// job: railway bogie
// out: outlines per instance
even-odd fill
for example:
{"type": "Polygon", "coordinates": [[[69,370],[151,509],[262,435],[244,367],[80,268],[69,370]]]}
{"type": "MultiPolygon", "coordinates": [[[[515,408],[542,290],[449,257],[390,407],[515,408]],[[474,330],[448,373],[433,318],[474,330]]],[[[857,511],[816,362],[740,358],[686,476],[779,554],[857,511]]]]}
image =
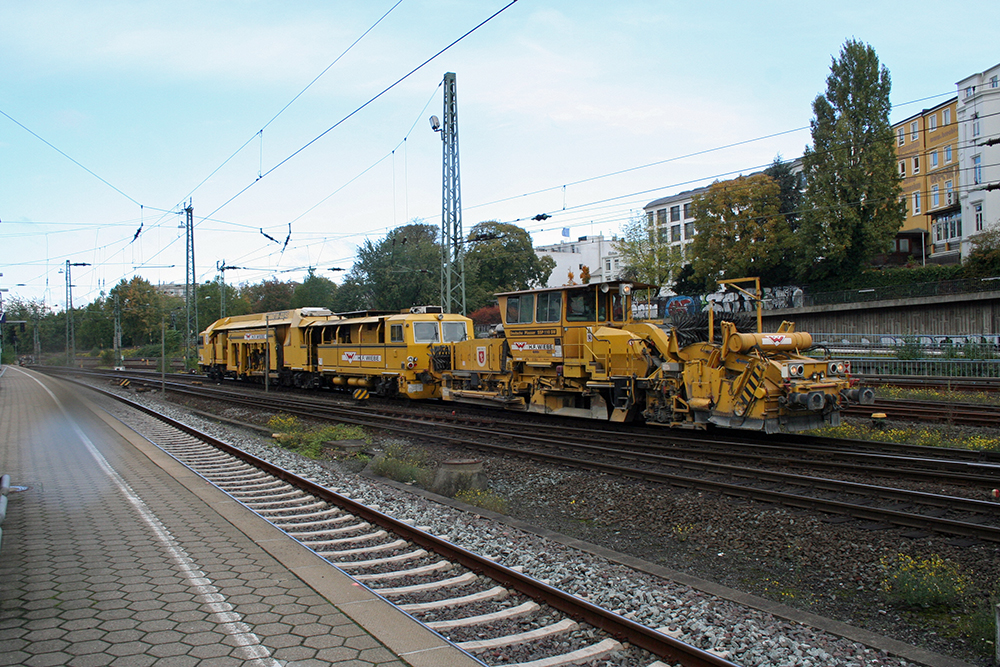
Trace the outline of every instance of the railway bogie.
{"type": "Polygon", "coordinates": [[[265,364],[269,369],[268,379],[295,386],[367,389],[381,395],[483,404],[506,409],[623,422],[638,420],[672,427],[701,428],[713,425],[770,432],[801,430],[839,423],[840,409],[851,402],[872,403],[873,393],[853,385],[848,362],[805,356],[813,339],[786,322],[774,333],[757,332],[749,332],[749,325],[710,312],[667,323],[632,319],[632,291],[636,286],[620,281],[521,291],[498,294],[503,323],[491,338],[473,338],[471,320],[428,305],[400,313],[356,313],[335,315],[317,308],[221,319],[203,333],[202,368],[214,377],[263,378],[265,364]]]}

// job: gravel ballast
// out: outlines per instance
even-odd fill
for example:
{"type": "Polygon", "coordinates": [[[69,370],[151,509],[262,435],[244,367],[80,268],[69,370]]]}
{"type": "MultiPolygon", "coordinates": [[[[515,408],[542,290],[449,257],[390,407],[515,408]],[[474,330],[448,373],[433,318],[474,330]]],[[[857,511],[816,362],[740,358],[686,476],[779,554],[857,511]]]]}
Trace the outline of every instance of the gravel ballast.
{"type": "MultiPolygon", "coordinates": [[[[651,627],[665,627],[685,642],[722,653],[735,663],[748,666],[847,667],[962,664],[992,665],[985,656],[976,656],[960,638],[929,633],[919,622],[919,614],[891,608],[879,595],[881,557],[898,553],[934,553],[953,560],[995,586],[1000,557],[996,545],[968,544],[940,537],[903,538],[897,530],[863,530],[856,524],[825,523],[817,517],[776,506],[732,500],[586,472],[562,469],[508,457],[475,456],[481,459],[492,490],[509,501],[508,515],[541,530],[525,530],[478,510],[462,511],[455,501],[445,504],[357,474],[357,470],[336,461],[310,461],[274,445],[266,436],[205,419],[149,395],[131,396],[251,453],[397,517],[421,525],[463,547],[486,555],[508,566],[523,566],[525,573],[572,592],[651,627]],[[909,652],[909,659],[793,621],[763,610],[778,602],[955,658],[909,652]],[[548,530],[646,561],[654,573],[664,568],[767,599],[749,606],[568,545],[568,539],[548,539],[548,530]]],[[[229,408],[222,416],[262,424],[269,416],[229,408]]],[[[141,418],[124,408],[107,405],[107,409],[141,432],[141,418]]],[[[441,458],[470,455],[468,451],[440,449],[441,458]]]]}

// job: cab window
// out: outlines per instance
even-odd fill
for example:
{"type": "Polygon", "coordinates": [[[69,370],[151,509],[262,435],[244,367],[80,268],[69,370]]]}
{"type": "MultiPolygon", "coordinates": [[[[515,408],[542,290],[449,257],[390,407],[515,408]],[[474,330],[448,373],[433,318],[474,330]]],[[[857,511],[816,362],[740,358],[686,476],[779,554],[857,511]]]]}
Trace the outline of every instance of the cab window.
{"type": "Polygon", "coordinates": [[[612,317],[613,321],[624,321],[624,305],[625,297],[619,293],[612,294],[612,317]]]}
{"type": "Polygon", "coordinates": [[[557,322],[561,319],[562,292],[547,292],[538,294],[536,314],[536,321],[542,323],[557,322]]]}
{"type": "Polygon", "coordinates": [[[439,342],[439,332],[437,322],[413,322],[414,340],[415,343],[435,343],[439,342]]]}
{"type": "Polygon", "coordinates": [[[444,342],[456,342],[466,340],[467,336],[466,322],[443,322],[442,325],[444,342]]]}
{"type": "Polygon", "coordinates": [[[508,297],[506,307],[506,322],[509,324],[526,323],[531,323],[534,309],[534,295],[530,294],[508,297]]]}
{"type": "Polygon", "coordinates": [[[395,343],[400,343],[404,342],[403,331],[403,326],[400,324],[394,324],[390,326],[390,342],[395,343]]]}
{"type": "Polygon", "coordinates": [[[568,299],[566,321],[576,321],[580,322],[591,321],[595,321],[595,293],[592,291],[579,292],[571,293],[568,299]]]}

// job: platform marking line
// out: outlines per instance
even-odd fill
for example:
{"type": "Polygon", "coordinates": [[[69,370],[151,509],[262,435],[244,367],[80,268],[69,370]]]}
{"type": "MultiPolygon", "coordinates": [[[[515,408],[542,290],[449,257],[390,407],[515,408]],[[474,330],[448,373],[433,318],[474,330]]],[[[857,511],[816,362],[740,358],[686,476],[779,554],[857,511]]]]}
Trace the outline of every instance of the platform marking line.
{"type": "Polygon", "coordinates": [[[196,566],[185,550],[174,540],[169,531],[128,484],[107,461],[70,415],[62,403],[49,388],[32,375],[16,369],[36,382],[52,398],[89,452],[104,472],[111,478],[128,501],[152,530],[165,549],[204,609],[213,616],[221,632],[230,637],[248,665],[255,667],[280,667],[280,663],[273,659],[269,650],[261,644],[260,638],[243,622],[241,617],[212,583],[196,566]]]}

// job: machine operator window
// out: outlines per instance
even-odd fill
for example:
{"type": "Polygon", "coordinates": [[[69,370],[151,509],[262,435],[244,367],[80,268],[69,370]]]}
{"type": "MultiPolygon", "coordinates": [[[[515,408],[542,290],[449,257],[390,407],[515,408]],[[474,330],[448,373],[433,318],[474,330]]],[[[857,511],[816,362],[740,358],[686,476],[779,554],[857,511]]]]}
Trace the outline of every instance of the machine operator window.
{"type": "Polygon", "coordinates": [[[414,340],[415,343],[438,343],[440,339],[438,326],[438,322],[413,322],[414,340]]]}
{"type": "Polygon", "coordinates": [[[536,318],[537,322],[559,322],[561,317],[562,297],[561,292],[548,292],[538,294],[538,300],[536,314],[536,318]]]}
{"type": "Polygon", "coordinates": [[[443,342],[459,342],[467,339],[467,331],[465,322],[442,322],[443,336],[443,342]]]}
{"type": "Polygon", "coordinates": [[[529,323],[533,322],[534,300],[534,295],[529,294],[518,296],[508,297],[506,304],[506,321],[508,324],[529,323]]]}
{"type": "Polygon", "coordinates": [[[396,343],[400,343],[404,342],[403,331],[403,326],[400,324],[394,324],[390,326],[390,342],[396,343]]]}
{"type": "Polygon", "coordinates": [[[618,293],[612,295],[612,319],[615,321],[623,321],[624,317],[624,296],[618,293]]]}
{"type": "Polygon", "coordinates": [[[569,297],[566,317],[567,321],[577,321],[581,322],[590,321],[595,321],[595,294],[592,290],[585,292],[578,292],[569,297]]]}

